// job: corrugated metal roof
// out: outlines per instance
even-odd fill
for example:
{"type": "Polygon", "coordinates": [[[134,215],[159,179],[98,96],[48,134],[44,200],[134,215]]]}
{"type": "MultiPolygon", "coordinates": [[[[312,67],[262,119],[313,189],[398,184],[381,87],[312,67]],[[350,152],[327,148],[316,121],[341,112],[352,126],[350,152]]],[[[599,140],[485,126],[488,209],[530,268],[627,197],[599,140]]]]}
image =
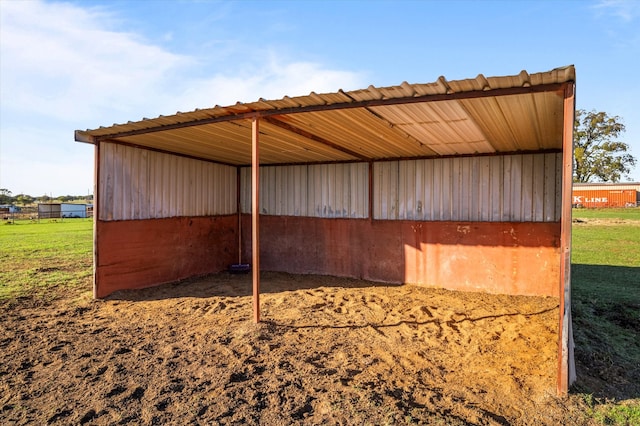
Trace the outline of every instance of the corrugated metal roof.
{"type": "Polygon", "coordinates": [[[251,119],[260,116],[260,160],[262,164],[303,163],[369,160],[515,152],[562,149],[563,101],[565,84],[575,82],[575,70],[573,65],[545,72],[530,74],[525,71],[513,76],[485,77],[481,74],[472,79],[448,81],[442,76],[435,83],[411,84],[404,82],[400,86],[374,87],[352,91],[291,97],[275,100],[260,99],[256,102],[222,106],[114,125],[75,133],[76,141],[95,143],[106,141],[138,146],[210,160],[232,165],[246,165],[251,163],[251,119]]]}

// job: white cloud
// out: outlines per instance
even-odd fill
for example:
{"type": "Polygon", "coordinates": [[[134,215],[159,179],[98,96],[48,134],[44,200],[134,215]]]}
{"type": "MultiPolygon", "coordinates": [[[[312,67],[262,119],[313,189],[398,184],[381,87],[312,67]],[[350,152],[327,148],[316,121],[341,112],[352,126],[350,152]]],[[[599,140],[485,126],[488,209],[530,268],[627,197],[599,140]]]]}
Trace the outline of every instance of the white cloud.
{"type": "Polygon", "coordinates": [[[2,13],[0,45],[2,54],[2,108],[50,117],[66,121],[86,120],[100,116],[109,111],[129,111],[143,105],[153,105],[159,97],[157,88],[167,82],[167,77],[181,67],[189,63],[189,59],[141,42],[132,34],[106,30],[104,22],[110,20],[110,15],[97,9],[84,9],[64,3],[45,3],[38,1],[23,2],[5,2],[2,6],[2,13]]]}
{"type": "MultiPolygon", "coordinates": [[[[271,99],[319,92],[354,89],[363,85],[361,74],[332,69],[319,63],[292,60],[270,53],[268,46],[247,46],[233,37],[217,49],[202,48],[199,52],[217,57],[193,56],[175,53],[146,41],[144,35],[122,29],[128,18],[113,11],[118,3],[99,8],[88,8],[69,3],[34,1],[3,1],[0,5],[0,164],[0,187],[35,195],[46,192],[57,194],[84,194],[93,181],[93,150],[91,146],[73,142],[73,130],[95,127],[183,111],[256,100],[260,97],[271,99]],[[226,52],[226,58],[243,58],[244,62],[220,62],[220,52],[226,52]]],[[[172,40],[173,35],[168,31],[159,42],[172,40]]]]}
{"type": "Polygon", "coordinates": [[[341,88],[347,90],[360,88],[363,84],[363,75],[353,72],[334,70],[328,69],[317,63],[305,62],[294,62],[288,63],[272,54],[267,58],[254,64],[245,65],[241,71],[233,74],[224,74],[220,73],[210,78],[190,81],[190,85],[176,103],[178,110],[187,111],[196,108],[206,108],[216,105],[230,105],[236,102],[251,102],[256,101],[260,98],[271,99],[282,99],[285,95],[290,97],[307,95],[312,91],[319,93],[334,92],[341,88]]]}
{"type": "Polygon", "coordinates": [[[618,18],[627,23],[628,23],[640,17],[640,3],[634,0],[602,0],[595,4],[592,8],[606,15],[610,15],[618,18]]]}
{"type": "Polygon", "coordinates": [[[148,116],[171,113],[179,109],[187,110],[256,99],[260,97],[279,98],[285,95],[307,94],[311,91],[333,91],[342,86],[354,87],[360,78],[355,73],[328,69],[319,64],[304,62],[285,62],[274,54],[260,55],[245,55],[253,58],[252,62],[224,64],[224,71],[215,73],[211,78],[197,79],[188,77],[191,70],[202,76],[204,70],[196,68],[208,62],[206,58],[195,58],[169,52],[160,47],[144,43],[136,34],[106,29],[105,22],[111,22],[116,18],[102,9],[83,9],[69,4],[30,1],[3,3],[0,44],[2,55],[2,108],[31,114],[35,113],[70,122],[84,121],[90,125],[99,117],[107,117],[108,124],[114,121],[135,120],[148,116]]]}

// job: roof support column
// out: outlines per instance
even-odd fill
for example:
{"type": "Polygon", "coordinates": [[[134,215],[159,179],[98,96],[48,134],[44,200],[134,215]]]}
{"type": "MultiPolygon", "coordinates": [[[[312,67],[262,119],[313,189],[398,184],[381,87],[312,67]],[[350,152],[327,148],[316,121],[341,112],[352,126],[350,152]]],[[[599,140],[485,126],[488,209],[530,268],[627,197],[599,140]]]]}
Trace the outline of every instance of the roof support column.
{"type": "Polygon", "coordinates": [[[98,229],[100,217],[101,198],[100,183],[102,181],[100,173],[101,173],[100,160],[100,142],[95,144],[94,153],[94,162],[93,205],[94,205],[93,212],[93,298],[97,299],[100,293],[99,288],[98,272],[99,258],[99,234],[98,229]]]}
{"type": "Polygon", "coordinates": [[[374,169],[373,162],[369,160],[368,167],[368,208],[369,222],[373,222],[374,217],[373,212],[373,202],[374,190],[373,186],[374,180],[374,169]]]}
{"type": "Polygon", "coordinates": [[[260,305],[259,301],[260,291],[260,270],[259,253],[260,249],[259,244],[259,119],[255,116],[252,120],[252,178],[251,182],[252,188],[252,272],[253,294],[253,305],[254,323],[260,322],[260,305]]]}
{"type": "Polygon", "coordinates": [[[573,157],[573,134],[575,115],[575,84],[567,83],[565,87],[564,100],[563,146],[562,161],[561,236],[560,247],[561,251],[560,260],[560,302],[558,356],[558,366],[557,391],[558,395],[566,395],[570,386],[576,378],[574,359],[571,311],[571,245],[572,203],[573,157]]]}

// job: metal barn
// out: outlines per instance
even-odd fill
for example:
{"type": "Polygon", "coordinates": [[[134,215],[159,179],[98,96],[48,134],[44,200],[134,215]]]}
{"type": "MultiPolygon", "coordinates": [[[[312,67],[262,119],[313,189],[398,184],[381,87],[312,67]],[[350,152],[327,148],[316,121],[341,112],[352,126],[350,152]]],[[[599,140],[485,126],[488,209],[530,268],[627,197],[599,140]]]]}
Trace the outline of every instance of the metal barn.
{"type": "Polygon", "coordinates": [[[574,379],[570,306],[570,273],[572,146],[574,114],[575,70],[570,66],[549,71],[449,81],[442,77],[432,83],[379,87],[254,102],[199,110],[75,132],[75,141],[95,144],[95,222],[94,295],[100,299],[117,290],[145,287],[224,270],[238,262],[252,264],[255,320],[260,321],[259,298],[260,270],[335,275],[392,283],[411,283],[467,291],[558,297],[560,306],[558,346],[558,393],[565,393],[574,379]]]}
{"type": "Polygon", "coordinates": [[[67,203],[40,203],[38,206],[38,217],[42,219],[45,218],[87,218],[87,204],[67,203]]]}

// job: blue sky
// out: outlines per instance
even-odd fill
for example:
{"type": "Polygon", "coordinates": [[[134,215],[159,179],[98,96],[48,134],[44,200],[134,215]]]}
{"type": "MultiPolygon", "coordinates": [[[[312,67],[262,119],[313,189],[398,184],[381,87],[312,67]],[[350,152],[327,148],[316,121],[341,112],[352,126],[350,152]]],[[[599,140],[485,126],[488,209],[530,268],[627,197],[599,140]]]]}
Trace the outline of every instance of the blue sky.
{"type": "MultiPolygon", "coordinates": [[[[448,80],[519,73],[523,69],[535,73],[574,64],[577,75],[577,108],[602,111],[621,117],[628,130],[619,139],[632,145],[632,154],[640,160],[640,88],[636,75],[640,67],[640,2],[607,0],[579,1],[171,1],[138,0],[84,1],[2,0],[0,4],[0,188],[32,195],[88,194],[93,184],[93,146],[73,141],[73,131],[214,106],[270,98],[380,86],[433,82],[443,74],[448,80]]],[[[631,180],[640,181],[640,163],[631,174],[631,180]]]]}

